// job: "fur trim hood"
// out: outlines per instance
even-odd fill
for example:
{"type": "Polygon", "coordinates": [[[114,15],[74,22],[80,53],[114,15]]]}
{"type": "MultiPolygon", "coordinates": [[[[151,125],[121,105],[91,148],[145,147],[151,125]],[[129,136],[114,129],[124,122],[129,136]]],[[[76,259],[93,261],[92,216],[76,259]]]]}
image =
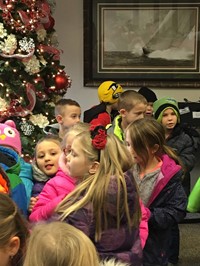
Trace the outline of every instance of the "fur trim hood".
{"type": "Polygon", "coordinates": [[[111,259],[109,260],[105,260],[100,262],[100,266],[130,266],[130,264],[124,262],[116,261],[115,259],[111,259]]]}

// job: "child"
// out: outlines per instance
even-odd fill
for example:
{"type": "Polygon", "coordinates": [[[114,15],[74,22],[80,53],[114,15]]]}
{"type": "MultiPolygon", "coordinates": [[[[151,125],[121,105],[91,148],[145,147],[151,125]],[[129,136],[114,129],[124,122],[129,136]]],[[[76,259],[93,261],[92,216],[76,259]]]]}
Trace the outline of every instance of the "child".
{"type": "Polygon", "coordinates": [[[61,147],[61,141],[59,137],[54,135],[48,135],[43,138],[39,140],[35,148],[35,160],[32,164],[33,169],[33,173],[34,185],[32,191],[32,196],[30,201],[29,210],[31,212],[34,206],[38,199],[38,196],[42,190],[47,181],[53,177],[57,173],[58,169],[58,163],[61,152],[62,152],[61,147]]]}
{"type": "MultiPolygon", "coordinates": [[[[194,132],[198,138],[198,133],[193,130],[192,131],[180,124],[180,114],[177,101],[171,97],[165,97],[156,101],[153,106],[155,119],[162,124],[165,130],[165,134],[166,144],[172,148],[177,154],[180,158],[185,169],[185,172],[182,183],[184,188],[187,195],[188,196],[190,192],[190,172],[193,168],[196,162],[196,151],[194,137],[195,139],[194,132]]],[[[178,224],[174,225],[172,245],[171,250],[172,254],[169,260],[172,263],[176,264],[179,259],[179,242],[180,240],[178,224]]]]}
{"type": "Polygon", "coordinates": [[[17,207],[8,195],[4,193],[0,193],[0,261],[1,259],[0,266],[22,266],[23,262],[23,257],[27,238],[29,234],[28,228],[26,222],[23,218],[19,212],[17,207]]]}
{"type": "Polygon", "coordinates": [[[165,97],[156,101],[153,106],[155,119],[162,124],[165,130],[165,137],[167,145],[171,147],[175,150],[177,154],[180,158],[185,169],[185,173],[183,181],[183,185],[187,195],[189,195],[190,189],[190,172],[193,168],[195,164],[196,160],[196,154],[195,143],[194,139],[195,137],[194,133],[196,133],[196,137],[199,137],[198,133],[194,131],[196,130],[190,131],[180,123],[180,113],[177,102],[174,98],[170,97],[165,97]]]}
{"type": "Polygon", "coordinates": [[[132,122],[126,129],[126,143],[133,157],[134,161],[133,175],[138,185],[140,196],[147,209],[150,213],[150,217],[148,222],[149,228],[149,235],[143,251],[143,266],[168,265],[168,260],[169,242],[170,242],[172,226],[176,223],[180,222],[186,215],[187,198],[181,183],[181,179],[183,174],[178,158],[171,148],[165,145],[165,135],[164,128],[154,118],[145,118],[132,122]]]}
{"type": "Polygon", "coordinates": [[[139,199],[136,186],[130,171],[132,165],[132,161],[129,153],[125,146],[113,135],[107,135],[105,128],[101,126],[97,126],[88,131],[83,132],[76,136],[72,142],[71,151],[67,158],[67,166],[72,177],[76,177],[79,182],[77,186],[57,207],[56,212],[60,215],[59,219],[68,223],[83,231],[92,241],[95,245],[101,259],[114,258],[118,261],[126,262],[136,266],[142,265],[142,251],[139,233],[139,225],[141,213],[139,203],[139,199]]]}
{"type": "Polygon", "coordinates": [[[60,138],[63,139],[64,136],[68,128],[69,128],[75,124],[80,121],[81,113],[81,109],[79,103],[75,101],[76,100],[61,98],[63,99],[58,100],[55,105],[55,117],[58,123],[56,124],[48,125],[44,130],[45,133],[48,134],[52,132],[52,129],[54,129],[53,135],[58,133],[60,138]]]}
{"type": "Polygon", "coordinates": [[[84,233],[72,226],[68,224],[60,222],[52,222],[48,224],[39,224],[34,227],[29,240],[26,254],[25,259],[24,266],[37,266],[41,265],[46,266],[55,265],[64,266],[68,265],[73,266],[98,266],[99,262],[97,253],[93,244],[90,240],[84,233]]]}
{"type": "Polygon", "coordinates": [[[35,222],[41,220],[48,220],[51,216],[60,201],[68,194],[74,189],[75,185],[76,179],[69,176],[67,167],[66,166],[66,157],[70,151],[72,142],[75,136],[80,133],[84,131],[89,129],[89,125],[84,123],[79,122],[69,129],[64,138],[62,144],[64,152],[61,155],[59,161],[59,168],[55,176],[48,181],[41,192],[29,218],[30,221],[35,222]]]}
{"type": "Polygon", "coordinates": [[[109,133],[113,133],[122,141],[124,141],[124,132],[126,128],[131,122],[144,117],[145,111],[146,113],[147,102],[145,98],[140,94],[137,92],[133,90],[128,90],[122,93],[121,93],[119,97],[118,104],[119,115],[115,118],[113,123],[112,124],[107,126],[108,132],[109,133]]]}
{"type": "MultiPolygon", "coordinates": [[[[9,179],[10,183],[10,190],[11,196],[14,201],[17,205],[22,213],[26,216],[27,214],[28,203],[27,199],[30,195],[20,177],[20,174],[22,170],[22,158],[20,157],[21,153],[21,144],[20,135],[13,120],[8,120],[4,123],[0,123],[0,165],[6,173],[9,179]]],[[[33,177],[26,176],[28,181],[32,182],[31,179],[33,177]]]]}
{"type": "Polygon", "coordinates": [[[117,109],[117,103],[119,96],[123,91],[121,85],[113,81],[103,81],[98,88],[98,95],[100,103],[100,104],[97,105],[84,112],[84,116],[83,121],[92,125],[101,125],[105,127],[112,122],[112,116],[113,112],[117,109]]]}
{"type": "Polygon", "coordinates": [[[92,242],[83,232],[68,224],[56,221],[46,224],[40,224],[36,225],[33,229],[29,240],[26,254],[24,264],[23,266],[39,266],[37,265],[50,266],[52,265],[57,266],[98,266],[102,265],[107,266],[129,266],[126,264],[118,264],[113,261],[108,261],[99,263],[99,259],[95,248],[92,242]]]}
{"type": "Polygon", "coordinates": [[[138,90],[138,94],[139,93],[144,96],[147,101],[146,116],[148,116],[152,117],[153,115],[153,103],[157,100],[157,96],[156,95],[152,90],[147,87],[142,87],[138,90]]]}

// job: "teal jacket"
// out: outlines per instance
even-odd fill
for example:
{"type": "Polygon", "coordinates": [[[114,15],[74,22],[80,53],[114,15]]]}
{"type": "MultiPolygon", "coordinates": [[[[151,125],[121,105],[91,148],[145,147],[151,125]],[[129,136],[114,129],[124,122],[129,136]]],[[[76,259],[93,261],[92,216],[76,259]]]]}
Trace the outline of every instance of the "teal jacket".
{"type": "Polygon", "coordinates": [[[27,210],[29,205],[29,204],[32,191],[33,185],[33,176],[32,165],[29,163],[25,162],[23,158],[21,156],[20,158],[20,168],[21,168],[19,176],[21,179],[25,187],[27,199],[27,210]]]}

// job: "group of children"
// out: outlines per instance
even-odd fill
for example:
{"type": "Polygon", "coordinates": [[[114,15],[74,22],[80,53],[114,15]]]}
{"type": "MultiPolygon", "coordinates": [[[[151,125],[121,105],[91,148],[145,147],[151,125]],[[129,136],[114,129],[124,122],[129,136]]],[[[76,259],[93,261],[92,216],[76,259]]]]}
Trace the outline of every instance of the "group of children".
{"type": "MultiPolygon", "coordinates": [[[[158,100],[153,92],[144,86],[139,92],[128,90],[124,91],[120,85],[112,81],[106,81],[99,86],[98,93],[101,104],[84,113],[84,123],[80,121],[81,110],[79,104],[72,100],[62,99],[56,105],[56,117],[59,125],[53,125],[53,129],[58,129],[57,134],[49,134],[36,144],[34,158],[31,168],[33,172],[33,182],[31,197],[22,180],[21,184],[30,200],[26,202],[26,207],[29,212],[28,223],[22,218],[13,201],[20,206],[11,193],[12,200],[8,197],[11,177],[5,179],[9,172],[7,168],[2,169],[2,186],[4,190],[0,195],[5,202],[0,208],[0,253],[5,259],[5,263],[1,266],[20,265],[28,266],[47,265],[78,265],[82,266],[91,265],[167,266],[169,262],[177,263],[169,260],[174,255],[178,260],[178,254],[172,254],[174,242],[178,249],[179,238],[176,238],[178,230],[178,223],[183,220],[186,214],[187,202],[187,196],[184,189],[183,182],[186,175],[193,168],[195,161],[195,153],[194,136],[180,126],[180,114],[177,103],[174,98],[168,97],[158,100]],[[12,224],[12,230],[3,238],[3,232],[10,231],[8,221],[12,224]],[[111,112],[117,108],[118,112],[113,119],[111,112]],[[25,251],[25,239],[29,239],[26,252],[25,251]],[[15,252],[10,252],[9,246],[15,247],[15,252]],[[179,143],[178,133],[184,139],[179,143]],[[101,111],[92,116],[94,109],[101,111]],[[25,261],[21,259],[25,253],[25,261]],[[173,133],[180,128],[177,134],[173,133]]],[[[12,145],[12,151],[16,152],[20,146],[19,141],[17,146],[12,145]]],[[[2,146],[6,149],[10,148],[10,142],[2,146]]],[[[8,129],[10,135],[17,136],[8,129]]],[[[16,157],[19,162],[20,151],[16,157]]],[[[6,165],[11,165],[11,158],[6,165]]],[[[44,130],[49,133],[49,128],[44,130]]]]}

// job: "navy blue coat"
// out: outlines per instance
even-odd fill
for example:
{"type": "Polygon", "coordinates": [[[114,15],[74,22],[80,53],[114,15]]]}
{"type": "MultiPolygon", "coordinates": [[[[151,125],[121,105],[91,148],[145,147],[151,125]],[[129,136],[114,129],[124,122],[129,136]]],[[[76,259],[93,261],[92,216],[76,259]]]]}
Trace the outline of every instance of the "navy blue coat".
{"type": "Polygon", "coordinates": [[[161,171],[158,177],[157,182],[150,199],[146,207],[150,210],[150,218],[148,223],[149,227],[149,235],[145,246],[143,252],[143,266],[154,266],[167,265],[168,257],[169,244],[171,235],[171,229],[174,224],[179,222],[184,219],[185,215],[186,215],[187,197],[184,190],[182,185],[181,180],[183,173],[180,166],[175,163],[174,160],[170,159],[167,155],[162,156],[163,164],[161,168],[161,171]]]}

